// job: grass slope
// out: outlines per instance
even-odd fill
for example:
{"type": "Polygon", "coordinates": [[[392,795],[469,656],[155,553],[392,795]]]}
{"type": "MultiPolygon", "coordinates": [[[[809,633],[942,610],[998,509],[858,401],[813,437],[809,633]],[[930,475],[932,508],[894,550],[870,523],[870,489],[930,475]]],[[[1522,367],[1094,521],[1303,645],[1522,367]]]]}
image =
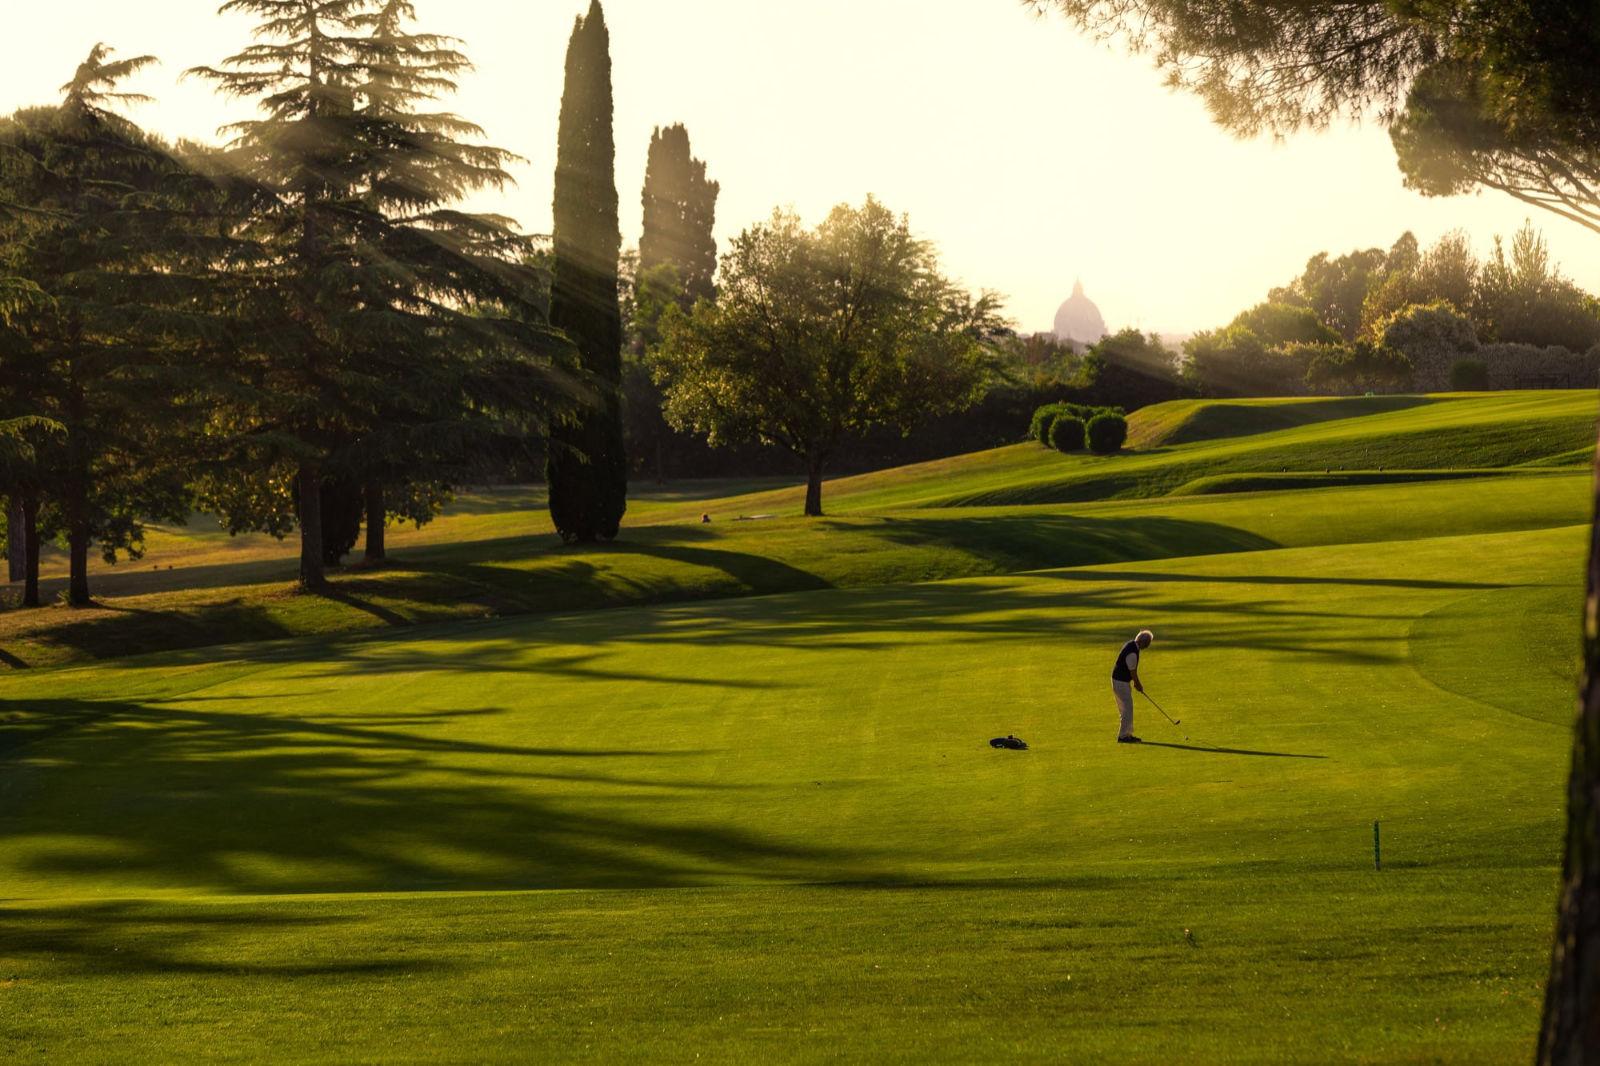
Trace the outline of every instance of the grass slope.
{"type": "Polygon", "coordinates": [[[13,676],[0,703],[0,883],[6,886],[0,933],[0,1046],[9,1056],[166,1061],[204,1049],[218,1058],[529,1059],[828,1057],[863,1061],[1019,1057],[1081,1061],[1505,1061],[1529,1055],[1551,922],[1572,679],[1551,665],[1552,639],[1501,640],[1508,611],[1553,625],[1579,613],[1585,529],[1574,527],[1247,552],[887,588],[855,589],[474,624],[328,643],[300,641],[13,676]],[[1106,652],[1141,622],[1158,630],[1145,680],[1185,725],[1177,730],[1139,708],[1145,747],[1113,745],[1106,652]],[[990,750],[987,737],[1014,730],[1035,744],[1024,754],[990,750]],[[1384,822],[1386,870],[1371,871],[1371,820],[1384,822]]]}
{"type": "Polygon", "coordinates": [[[1144,449],[1260,433],[1411,408],[1439,401],[1444,397],[1411,395],[1389,396],[1172,401],[1139,409],[1129,419],[1129,448],[1144,449]]]}
{"type": "MultiPolygon", "coordinates": [[[[0,665],[36,667],[170,649],[506,615],[828,588],[885,585],[986,574],[1280,547],[1401,539],[1450,529],[1462,533],[1547,528],[1586,520],[1591,482],[1583,473],[1525,473],[1516,477],[1082,504],[1074,507],[927,508],[811,520],[789,517],[754,522],[670,523],[636,528],[616,544],[569,550],[543,534],[408,546],[392,568],[339,575],[330,598],[301,596],[288,585],[294,563],[258,561],[156,573],[153,592],[108,599],[97,609],[0,613],[0,665]],[[199,588],[166,588],[185,575],[199,588]]],[[[517,512],[488,512],[484,517],[509,530],[517,512]]],[[[449,519],[469,528],[479,514],[449,519]]]]}
{"type": "MultiPolygon", "coordinates": [[[[1225,437],[1108,458],[1065,457],[1026,444],[831,482],[826,495],[833,518],[823,525],[786,518],[739,523],[740,516],[794,515],[800,490],[759,482],[704,482],[636,491],[623,543],[597,550],[563,550],[552,536],[540,491],[508,488],[464,494],[437,523],[390,537],[399,565],[379,572],[352,568],[337,579],[333,598],[306,598],[293,592],[294,547],[263,537],[229,538],[213,524],[153,531],[147,559],[94,574],[101,606],[86,611],[0,612],[0,669],[185,647],[524,613],[828,587],[892,583],[1130,559],[1403,536],[1389,513],[1425,500],[1447,528],[1464,532],[1570,523],[1587,515],[1580,478],[1541,477],[1529,464],[1577,461],[1593,437],[1594,397],[1572,391],[1299,401],[1187,402],[1138,413],[1153,426],[1208,424],[1225,437]],[[1284,524],[1272,499],[1226,510],[1225,522],[1189,509],[1177,520],[1177,496],[1477,478],[1518,469],[1519,483],[1491,489],[1404,490],[1404,496],[1307,497],[1307,505],[1337,508],[1334,520],[1314,519],[1315,539],[1276,533],[1284,524]],[[1162,498],[1140,510],[1105,510],[1103,500],[1162,498]]],[[[53,593],[64,579],[54,572],[45,585],[53,593]]]]}

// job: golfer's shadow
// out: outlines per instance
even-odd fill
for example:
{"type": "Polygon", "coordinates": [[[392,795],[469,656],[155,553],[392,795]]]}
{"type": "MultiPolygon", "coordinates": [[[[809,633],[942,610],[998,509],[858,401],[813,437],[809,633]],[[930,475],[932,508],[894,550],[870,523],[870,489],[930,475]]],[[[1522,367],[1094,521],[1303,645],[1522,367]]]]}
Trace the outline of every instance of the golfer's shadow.
{"type": "Polygon", "coordinates": [[[1250,756],[1307,759],[1328,759],[1326,755],[1289,753],[1182,744],[1146,740],[1142,742],[1144,747],[1162,747],[1190,751],[1250,756]]]}

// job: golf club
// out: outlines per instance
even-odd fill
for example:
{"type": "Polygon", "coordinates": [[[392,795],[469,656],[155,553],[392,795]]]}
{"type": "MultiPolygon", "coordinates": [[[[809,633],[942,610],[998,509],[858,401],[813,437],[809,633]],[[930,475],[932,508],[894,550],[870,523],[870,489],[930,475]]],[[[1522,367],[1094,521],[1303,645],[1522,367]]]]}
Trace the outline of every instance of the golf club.
{"type": "Polygon", "coordinates": [[[1172,717],[1151,697],[1141,689],[1141,694],[1170,722],[1176,726],[1180,725],[1181,721],[1172,717]]]}

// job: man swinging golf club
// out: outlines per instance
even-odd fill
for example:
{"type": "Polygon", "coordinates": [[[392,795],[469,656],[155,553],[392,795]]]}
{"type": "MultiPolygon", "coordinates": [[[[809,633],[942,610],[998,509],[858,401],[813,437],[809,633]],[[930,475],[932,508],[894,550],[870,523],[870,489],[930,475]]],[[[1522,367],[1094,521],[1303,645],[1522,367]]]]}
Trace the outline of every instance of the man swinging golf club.
{"type": "Polygon", "coordinates": [[[1150,630],[1144,628],[1133,639],[1124,644],[1118,654],[1112,674],[1112,687],[1119,713],[1119,732],[1117,738],[1117,743],[1140,743],[1140,738],[1132,733],[1133,719],[1133,690],[1144,692],[1138,673],[1141,652],[1150,646],[1154,637],[1150,630]]]}

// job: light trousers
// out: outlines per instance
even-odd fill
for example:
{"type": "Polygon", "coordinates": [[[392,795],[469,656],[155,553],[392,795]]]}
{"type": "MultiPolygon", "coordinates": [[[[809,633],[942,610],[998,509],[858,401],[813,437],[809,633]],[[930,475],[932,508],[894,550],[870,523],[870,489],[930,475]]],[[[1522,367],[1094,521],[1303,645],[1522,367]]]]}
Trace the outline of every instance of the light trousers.
{"type": "Polygon", "coordinates": [[[1126,737],[1132,735],[1133,723],[1133,707],[1132,688],[1129,682],[1113,680],[1112,687],[1119,713],[1119,737],[1126,737]]]}

